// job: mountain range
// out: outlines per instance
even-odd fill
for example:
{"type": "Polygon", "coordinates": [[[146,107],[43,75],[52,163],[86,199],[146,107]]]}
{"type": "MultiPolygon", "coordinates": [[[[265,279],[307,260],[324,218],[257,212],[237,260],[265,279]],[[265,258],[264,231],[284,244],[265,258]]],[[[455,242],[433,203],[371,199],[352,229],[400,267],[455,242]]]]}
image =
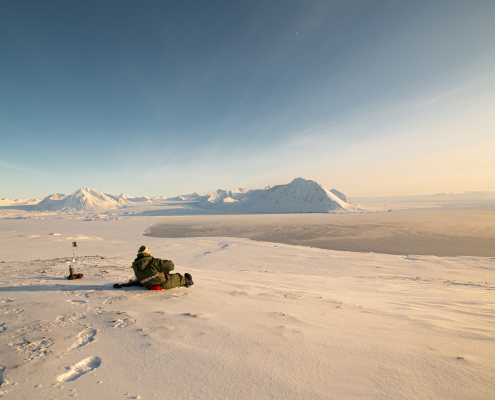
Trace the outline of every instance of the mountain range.
{"type": "Polygon", "coordinates": [[[226,213],[320,213],[332,212],[363,211],[359,206],[355,205],[342,193],[335,189],[327,190],[314,181],[297,178],[288,184],[253,190],[245,189],[224,190],[220,189],[202,196],[196,193],[169,198],[163,197],[132,197],[123,193],[118,196],[104,193],[94,189],[82,188],[69,195],[55,193],[46,197],[38,203],[32,206],[34,211],[61,211],[65,212],[82,211],[95,211],[100,212],[113,209],[130,208],[148,205],[160,205],[173,202],[187,202],[206,211],[226,213]]]}

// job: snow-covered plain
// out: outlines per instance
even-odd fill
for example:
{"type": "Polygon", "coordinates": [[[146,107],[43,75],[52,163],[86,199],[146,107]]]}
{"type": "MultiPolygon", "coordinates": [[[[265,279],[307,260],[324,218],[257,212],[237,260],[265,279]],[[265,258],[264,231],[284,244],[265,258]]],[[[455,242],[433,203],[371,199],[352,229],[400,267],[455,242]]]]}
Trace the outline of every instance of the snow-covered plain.
{"type": "Polygon", "coordinates": [[[274,399],[493,399],[495,395],[495,257],[491,257],[490,244],[493,240],[493,207],[478,211],[465,208],[444,210],[438,203],[357,206],[336,190],[326,190],[314,182],[297,179],[289,184],[255,191],[243,189],[177,196],[173,199],[108,195],[91,189],[81,189],[68,196],[55,193],[41,202],[26,200],[6,201],[0,207],[0,394],[5,399],[105,398],[110,399],[274,399]],[[146,244],[154,256],[175,261],[177,273],[191,272],[195,286],[156,292],[135,287],[114,289],[112,284],[125,282],[134,276],[130,266],[140,245],[146,244]],[[374,251],[393,252],[417,239],[425,254],[448,241],[447,255],[462,248],[457,244],[466,241],[470,256],[437,257],[430,255],[358,253],[309,247],[326,245],[325,235],[334,241],[342,236],[361,246],[368,240],[374,251]],[[69,264],[84,275],[83,279],[68,281],[69,264]],[[150,237],[151,232],[166,228],[168,236],[172,235],[197,237],[150,237]],[[76,262],[72,262],[72,241],[77,241],[76,262]],[[371,213],[403,208],[411,210],[371,213]],[[481,245],[469,246],[469,239],[481,245]],[[377,237],[386,245],[379,248],[377,237]],[[421,212],[413,208],[430,207],[421,212]],[[402,242],[390,238],[400,235],[402,242]]]}
{"type": "Polygon", "coordinates": [[[495,258],[471,257],[444,257],[343,252],[234,238],[156,238],[141,236],[148,226],[159,219],[147,217],[87,221],[74,215],[48,214],[42,219],[0,219],[0,351],[0,391],[5,399],[97,398],[120,399],[138,398],[275,399],[493,399],[495,395],[495,300],[495,258]],[[141,244],[148,244],[154,256],[174,260],[177,272],[191,272],[195,286],[158,292],[135,288],[113,289],[112,284],[132,278],[131,262],[141,244]],[[72,253],[71,241],[78,242],[76,271],[84,274],[83,280],[66,280],[72,253]]]}
{"type": "Polygon", "coordinates": [[[409,254],[445,256],[472,256],[495,257],[495,207],[461,207],[444,204],[440,207],[402,209],[392,212],[356,213],[342,213],[338,214],[316,213],[241,215],[204,215],[172,216],[158,221],[147,228],[143,235],[166,238],[195,237],[237,237],[260,241],[314,247],[331,250],[370,252],[401,255],[409,254]]]}

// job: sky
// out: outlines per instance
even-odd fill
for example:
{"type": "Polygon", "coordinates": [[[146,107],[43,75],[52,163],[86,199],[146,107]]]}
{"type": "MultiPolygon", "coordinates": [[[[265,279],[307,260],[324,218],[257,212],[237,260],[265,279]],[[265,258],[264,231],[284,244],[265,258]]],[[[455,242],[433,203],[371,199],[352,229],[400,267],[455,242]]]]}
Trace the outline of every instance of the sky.
{"type": "Polygon", "coordinates": [[[253,189],[288,183],[297,177],[314,180],[329,189],[336,188],[351,197],[421,194],[454,191],[495,190],[495,2],[434,0],[419,1],[312,1],[128,1],[45,1],[3,0],[0,6],[0,198],[41,198],[56,192],[70,194],[82,186],[113,194],[127,193],[132,196],[166,196],[244,187],[253,189]]]}

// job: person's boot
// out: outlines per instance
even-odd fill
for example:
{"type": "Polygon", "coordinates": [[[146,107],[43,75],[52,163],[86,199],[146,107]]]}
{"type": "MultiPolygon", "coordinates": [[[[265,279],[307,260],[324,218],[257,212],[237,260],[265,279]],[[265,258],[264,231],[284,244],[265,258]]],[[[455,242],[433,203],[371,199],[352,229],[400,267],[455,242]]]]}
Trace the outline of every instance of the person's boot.
{"type": "Polygon", "coordinates": [[[188,287],[194,285],[194,282],[192,281],[192,277],[189,273],[185,273],[184,276],[186,280],[186,282],[185,286],[188,287]]]}

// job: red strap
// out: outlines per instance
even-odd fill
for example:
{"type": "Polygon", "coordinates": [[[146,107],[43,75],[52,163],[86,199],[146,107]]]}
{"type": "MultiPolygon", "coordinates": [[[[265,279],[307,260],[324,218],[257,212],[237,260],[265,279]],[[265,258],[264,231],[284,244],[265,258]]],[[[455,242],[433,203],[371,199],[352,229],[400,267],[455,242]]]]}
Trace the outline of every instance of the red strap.
{"type": "Polygon", "coordinates": [[[148,289],[150,290],[163,290],[163,288],[159,285],[155,285],[157,286],[153,286],[148,289]]]}

